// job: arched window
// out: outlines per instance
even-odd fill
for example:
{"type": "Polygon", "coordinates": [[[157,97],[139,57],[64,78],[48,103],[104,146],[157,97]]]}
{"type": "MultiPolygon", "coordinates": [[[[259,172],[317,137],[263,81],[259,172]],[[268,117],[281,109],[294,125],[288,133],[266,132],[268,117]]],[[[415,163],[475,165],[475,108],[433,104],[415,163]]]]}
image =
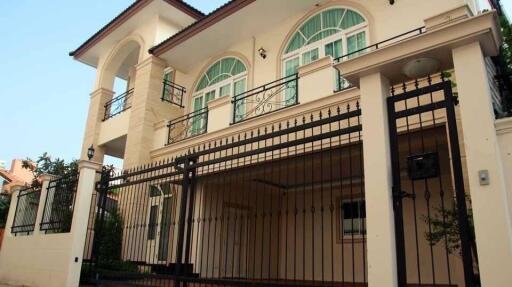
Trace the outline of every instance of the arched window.
{"type": "MultiPolygon", "coordinates": [[[[283,64],[283,72],[284,76],[288,76],[297,73],[298,67],[309,63],[326,56],[337,58],[341,56],[358,50],[366,47],[368,35],[368,28],[367,21],[357,12],[347,8],[331,8],[316,14],[305,21],[293,35],[290,39],[287,45],[282,58],[283,64]]],[[[340,77],[336,76],[336,88],[340,87],[339,78],[340,77]]]]}
{"type": "MultiPolygon", "coordinates": [[[[234,57],[227,57],[219,60],[210,66],[206,72],[202,75],[194,91],[194,94],[192,102],[192,108],[194,112],[199,111],[207,107],[208,102],[216,98],[228,95],[233,97],[246,91],[247,81],[247,69],[244,63],[240,60],[234,57]]],[[[194,125],[200,125],[200,123],[194,123],[194,125]]],[[[244,109],[243,105],[240,109],[244,109]]]]}

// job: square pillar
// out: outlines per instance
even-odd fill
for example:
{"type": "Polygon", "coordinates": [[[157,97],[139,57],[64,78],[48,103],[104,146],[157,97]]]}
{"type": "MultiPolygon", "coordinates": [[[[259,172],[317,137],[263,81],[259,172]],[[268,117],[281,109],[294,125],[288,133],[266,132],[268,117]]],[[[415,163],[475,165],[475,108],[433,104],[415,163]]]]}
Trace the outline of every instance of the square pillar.
{"type": "Polygon", "coordinates": [[[166,102],[162,102],[161,97],[163,85],[163,76],[166,63],[162,60],[154,56],[150,56],[135,67],[136,73],[134,84],[134,93],[132,97],[132,101],[126,145],[124,160],[124,167],[131,167],[150,161],[150,152],[153,146],[154,130],[154,124],[164,119],[169,119],[178,116],[175,111],[176,107],[166,102]]]}
{"type": "Polygon", "coordinates": [[[95,188],[96,178],[96,172],[101,169],[102,164],[83,160],[79,162],[79,178],[76,195],[71,230],[70,229],[71,239],[71,247],[67,272],[66,286],[79,286],[80,274],[81,270],[88,225],[92,196],[95,188]]]}
{"type": "Polygon", "coordinates": [[[486,71],[483,53],[478,42],[469,44],[452,50],[458,93],[459,91],[461,122],[464,138],[464,146],[467,160],[468,180],[471,197],[481,280],[482,286],[509,286],[512,281],[512,237],[510,206],[510,191],[506,191],[505,177],[495,127],[495,119],[492,104],[489,81],[486,71]],[[489,183],[480,183],[479,172],[487,172],[489,176],[489,183]]]}
{"type": "Polygon", "coordinates": [[[114,92],[103,88],[100,88],[91,93],[90,97],[90,101],[87,119],[81,153],[80,159],[87,159],[87,150],[92,144],[96,150],[94,156],[92,160],[99,162],[103,162],[104,153],[104,149],[98,145],[98,140],[100,132],[101,124],[103,121],[105,113],[105,105],[108,101],[112,99],[114,92]]]}
{"type": "Polygon", "coordinates": [[[370,287],[387,286],[392,287],[397,285],[397,275],[394,219],[392,193],[392,180],[387,107],[387,98],[390,88],[389,81],[379,72],[360,78],[361,98],[360,102],[362,114],[363,156],[364,160],[366,215],[368,260],[368,283],[370,287]]]}

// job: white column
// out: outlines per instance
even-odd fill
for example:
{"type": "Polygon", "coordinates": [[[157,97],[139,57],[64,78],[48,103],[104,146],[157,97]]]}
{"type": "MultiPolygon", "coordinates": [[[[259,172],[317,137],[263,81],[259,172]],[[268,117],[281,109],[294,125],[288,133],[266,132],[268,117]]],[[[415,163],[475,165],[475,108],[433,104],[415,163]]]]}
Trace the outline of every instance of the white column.
{"type": "Polygon", "coordinates": [[[390,287],[397,286],[397,276],[394,220],[392,196],[392,180],[388,125],[388,120],[386,98],[389,93],[389,82],[379,72],[360,78],[362,121],[363,148],[365,183],[365,192],[367,224],[368,275],[368,283],[370,287],[386,286],[390,287]]]}
{"type": "Polygon", "coordinates": [[[20,186],[15,186],[11,187],[11,194],[9,210],[7,219],[5,225],[5,230],[4,237],[11,236],[12,236],[12,232],[11,232],[17,206],[19,191],[23,188],[20,186]]]}
{"type": "Polygon", "coordinates": [[[484,59],[480,44],[476,42],[453,50],[453,56],[457,86],[460,102],[461,123],[464,136],[464,144],[467,161],[468,179],[471,197],[482,286],[510,286],[512,279],[512,241],[511,216],[508,204],[510,200],[507,194],[499,148],[494,124],[495,119],[492,107],[490,88],[486,71],[484,59]],[[480,184],[479,177],[479,171],[487,171],[489,175],[489,184],[480,184]]]}
{"type": "Polygon", "coordinates": [[[79,286],[80,273],[82,264],[84,248],[86,239],[90,208],[91,206],[92,195],[94,191],[96,180],[96,171],[101,168],[101,164],[94,162],[83,160],[79,162],[79,180],[77,189],[71,229],[72,241],[67,275],[66,286],[79,286]]]}

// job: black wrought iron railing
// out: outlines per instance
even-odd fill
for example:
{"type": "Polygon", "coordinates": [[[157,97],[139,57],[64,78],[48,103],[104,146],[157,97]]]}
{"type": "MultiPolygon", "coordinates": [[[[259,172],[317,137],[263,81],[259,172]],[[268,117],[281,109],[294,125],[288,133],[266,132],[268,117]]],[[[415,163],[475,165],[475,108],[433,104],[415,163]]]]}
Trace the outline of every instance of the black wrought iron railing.
{"type": "Polygon", "coordinates": [[[69,175],[56,179],[50,181],[47,188],[47,193],[42,218],[40,225],[40,230],[46,233],[65,233],[70,231],[72,221],[78,181],[78,173],[74,173],[69,175]]]}
{"type": "Polygon", "coordinates": [[[21,234],[29,234],[34,231],[40,198],[40,189],[27,188],[20,191],[17,197],[17,203],[13,223],[11,228],[11,232],[16,235],[21,234]]]}
{"type": "Polygon", "coordinates": [[[426,28],[423,26],[392,37],[374,44],[365,47],[348,53],[339,57],[334,60],[335,63],[338,63],[366,53],[380,49],[385,47],[411,38],[425,33],[426,28]]]}
{"type": "Polygon", "coordinates": [[[131,98],[133,94],[133,89],[129,89],[129,90],[122,94],[113,98],[104,105],[105,110],[104,115],[104,121],[117,115],[123,112],[131,107],[131,98]]]}
{"type": "Polygon", "coordinates": [[[206,133],[207,129],[208,121],[208,109],[206,106],[205,108],[198,110],[183,116],[177,118],[170,121],[168,125],[168,139],[167,144],[171,144],[185,139],[206,133]]]}
{"type": "Polygon", "coordinates": [[[232,122],[237,123],[266,114],[288,107],[298,104],[298,74],[294,74],[289,76],[288,76],[266,84],[237,95],[232,99],[233,109],[233,115],[232,122]]]}
{"type": "Polygon", "coordinates": [[[163,87],[161,101],[165,101],[183,108],[183,98],[186,91],[185,87],[179,85],[170,81],[164,79],[163,82],[163,87]]]}

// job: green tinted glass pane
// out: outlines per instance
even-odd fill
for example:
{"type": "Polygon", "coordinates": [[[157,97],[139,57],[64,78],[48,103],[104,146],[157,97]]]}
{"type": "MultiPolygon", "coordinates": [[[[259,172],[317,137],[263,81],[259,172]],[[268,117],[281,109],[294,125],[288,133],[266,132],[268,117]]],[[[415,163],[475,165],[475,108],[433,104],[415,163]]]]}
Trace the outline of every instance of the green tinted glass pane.
{"type": "Polygon", "coordinates": [[[210,80],[215,79],[221,72],[221,65],[220,61],[218,62],[217,62],[209,68],[206,74],[210,80]]]}
{"type": "Polygon", "coordinates": [[[345,29],[349,28],[356,25],[364,22],[365,21],[363,17],[359,14],[358,13],[351,10],[347,10],[340,25],[340,28],[345,29]]]}
{"type": "Polygon", "coordinates": [[[226,84],[228,85],[225,85],[221,87],[220,86],[219,97],[227,96],[225,95],[230,95],[231,93],[231,84],[226,84]]]}
{"type": "Polygon", "coordinates": [[[298,57],[285,61],[285,76],[288,76],[297,73],[297,70],[299,66],[300,62],[298,57]]]}
{"type": "Polygon", "coordinates": [[[208,80],[209,79],[205,76],[203,76],[199,82],[197,86],[196,91],[202,90],[203,89],[207,87],[209,83],[208,80]]]}
{"type": "Polygon", "coordinates": [[[199,110],[203,108],[203,99],[202,101],[203,97],[201,96],[197,96],[199,97],[194,98],[194,102],[193,109],[195,111],[199,110]]]}
{"type": "Polygon", "coordinates": [[[215,92],[217,91],[213,90],[211,91],[206,93],[205,96],[205,105],[206,107],[206,103],[207,103],[212,100],[215,99],[215,92]]]}
{"type": "Polygon", "coordinates": [[[343,15],[344,9],[333,9],[322,12],[323,27],[324,29],[329,28],[339,27],[341,19],[343,15]]]}
{"type": "Polygon", "coordinates": [[[315,15],[307,21],[301,26],[300,30],[306,39],[309,39],[322,29],[321,24],[321,16],[319,15],[315,15]]]}
{"type": "Polygon", "coordinates": [[[229,74],[221,74],[216,77],[217,78],[212,79],[210,83],[209,84],[210,87],[212,85],[220,82],[230,78],[232,76],[229,74]]]}
{"type": "Polygon", "coordinates": [[[325,53],[327,56],[331,56],[334,58],[340,57],[342,53],[342,40],[340,39],[333,42],[329,43],[325,45],[325,53]]]}
{"type": "Polygon", "coordinates": [[[231,71],[236,60],[235,58],[225,58],[221,60],[221,73],[226,74],[231,74],[231,71]]]}
{"type": "Polygon", "coordinates": [[[319,52],[318,48],[311,50],[306,52],[302,54],[302,64],[304,65],[312,62],[318,59],[319,57],[319,52]]]}
{"type": "Polygon", "coordinates": [[[288,53],[296,50],[301,48],[301,47],[305,45],[306,41],[302,35],[298,32],[294,34],[294,35],[290,41],[286,50],[286,53],[288,53]]]}
{"type": "MultiPolygon", "coordinates": [[[[347,51],[349,54],[362,49],[366,47],[366,36],[364,31],[357,34],[351,36],[347,38],[347,51]]],[[[358,53],[356,53],[349,56],[349,58],[350,58],[354,57],[363,53],[365,51],[361,51],[358,53]]]]}
{"type": "Polygon", "coordinates": [[[231,74],[232,75],[234,76],[244,72],[246,71],[246,67],[245,66],[240,60],[236,60],[232,69],[231,74]]]}
{"type": "MultiPolygon", "coordinates": [[[[238,121],[242,119],[243,119],[245,111],[245,99],[236,102],[235,111],[235,119],[238,121]]],[[[239,80],[234,83],[234,95],[236,96],[241,94],[245,92],[246,90],[246,78],[239,80]]]]}

